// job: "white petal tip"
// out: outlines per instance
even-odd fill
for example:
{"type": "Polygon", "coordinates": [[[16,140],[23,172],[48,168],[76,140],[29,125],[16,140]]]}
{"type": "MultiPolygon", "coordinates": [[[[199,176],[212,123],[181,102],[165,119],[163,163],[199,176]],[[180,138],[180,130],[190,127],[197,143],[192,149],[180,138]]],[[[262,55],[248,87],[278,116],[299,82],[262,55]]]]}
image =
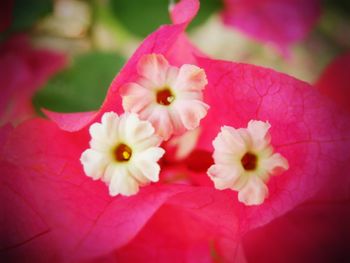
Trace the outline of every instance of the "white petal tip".
{"type": "Polygon", "coordinates": [[[261,205],[268,196],[268,190],[267,186],[263,183],[261,179],[254,176],[248,180],[248,183],[239,191],[238,196],[238,200],[248,206],[257,205],[261,205]]]}

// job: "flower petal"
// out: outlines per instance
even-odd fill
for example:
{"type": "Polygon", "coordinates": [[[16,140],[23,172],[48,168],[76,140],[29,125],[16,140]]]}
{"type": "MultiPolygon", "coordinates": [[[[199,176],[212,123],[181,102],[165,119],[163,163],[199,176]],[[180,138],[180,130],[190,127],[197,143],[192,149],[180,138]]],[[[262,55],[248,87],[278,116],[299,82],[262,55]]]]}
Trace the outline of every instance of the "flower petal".
{"type": "Polygon", "coordinates": [[[249,179],[248,179],[246,184],[243,187],[243,188],[239,190],[238,197],[239,201],[249,206],[250,205],[259,205],[263,203],[265,199],[268,195],[268,189],[267,187],[262,180],[257,176],[252,175],[249,179]]]}
{"type": "Polygon", "coordinates": [[[91,149],[87,149],[89,150],[84,151],[80,159],[83,165],[84,169],[84,171],[87,175],[95,180],[100,179],[103,175],[110,160],[106,159],[104,155],[103,155],[98,152],[91,149]]]}
{"type": "Polygon", "coordinates": [[[174,107],[178,113],[183,124],[186,129],[191,130],[192,130],[198,127],[201,119],[203,119],[206,115],[209,108],[209,106],[201,101],[197,100],[193,100],[189,102],[179,102],[174,105],[174,107]]]}
{"type": "Polygon", "coordinates": [[[223,126],[222,128],[221,126],[221,131],[215,138],[213,142],[213,145],[218,152],[223,153],[235,154],[239,157],[245,153],[247,149],[246,148],[246,141],[249,140],[249,136],[246,132],[245,130],[234,129],[231,127],[227,126],[223,126]]]}
{"type": "Polygon", "coordinates": [[[137,71],[139,75],[149,80],[157,87],[163,88],[162,87],[161,85],[165,82],[166,78],[167,70],[168,72],[169,65],[168,61],[164,58],[164,56],[156,54],[149,54],[151,55],[146,55],[142,57],[139,61],[137,65],[137,71]]]}
{"type": "Polygon", "coordinates": [[[260,161],[263,162],[262,166],[266,167],[270,167],[269,171],[268,169],[269,174],[276,175],[277,175],[284,171],[288,170],[289,166],[288,162],[282,155],[278,153],[275,153],[270,157],[266,159],[260,161]]]}
{"type": "Polygon", "coordinates": [[[252,120],[250,121],[249,121],[247,129],[251,135],[252,138],[254,138],[254,148],[261,149],[265,147],[270,141],[268,130],[270,129],[271,125],[267,122],[252,120]]]}
{"type": "Polygon", "coordinates": [[[116,140],[118,136],[117,131],[118,126],[119,122],[119,118],[118,115],[112,112],[111,112],[104,114],[102,118],[101,123],[95,123],[90,126],[89,131],[92,137],[92,141],[101,140],[101,137],[102,138],[108,142],[116,140]]]}
{"type": "Polygon", "coordinates": [[[229,170],[227,166],[219,165],[212,165],[208,170],[208,174],[209,176],[213,181],[216,189],[223,190],[223,189],[232,188],[236,190],[241,188],[247,181],[249,177],[243,176],[241,176],[242,172],[242,171],[238,170],[237,167],[233,166],[229,170]]]}
{"type": "Polygon", "coordinates": [[[121,94],[123,97],[123,107],[125,111],[134,112],[136,113],[141,111],[149,104],[155,99],[150,96],[150,92],[143,87],[136,83],[128,83],[121,88],[121,94]]]}
{"type": "Polygon", "coordinates": [[[135,114],[130,114],[128,120],[126,124],[128,128],[128,130],[126,136],[126,140],[129,141],[133,141],[135,144],[134,148],[135,146],[137,151],[142,151],[145,149],[155,145],[159,145],[161,143],[161,139],[160,138],[156,136],[151,136],[154,134],[155,130],[149,121],[140,121],[137,115],[135,114]]]}
{"type": "Polygon", "coordinates": [[[186,64],[182,65],[179,71],[177,80],[175,84],[174,88],[177,89],[185,91],[199,91],[203,90],[207,83],[206,75],[205,74],[204,70],[194,65],[190,65],[186,64]]]}
{"type": "Polygon", "coordinates": [[[109,186],[109,192],[111,196],[115,196],[119,194],[121,194],[125,196],[128,196],[135,195],[139,190],[138,184],[125,167],[121,167],[115,166],[114,169],[109,186]]]}
{"type": "Polygon", "coordinates": [[[138,171],[142,171],[143,175],[151,181],[156,183],[159,179],[160,166],[156,162],[164,155],[165,151],[161,148],[157,147],[153,147],[148,149],[137,156],[137,160],[135,160],[135,166],[140,170],[138,171]]]}
{"type": "Polygon", "coordinates": [[[172,123],[170,119],[168,110],[163,108],[158,107],[154,107],[154,108],[148,111],[145,111],[140,114],[141,119],[146,119],[151,122],[156,131],[157,135],[161,137],[164,140],[168,140],[172,134],[173,134],[174,130],[172,123]]]}

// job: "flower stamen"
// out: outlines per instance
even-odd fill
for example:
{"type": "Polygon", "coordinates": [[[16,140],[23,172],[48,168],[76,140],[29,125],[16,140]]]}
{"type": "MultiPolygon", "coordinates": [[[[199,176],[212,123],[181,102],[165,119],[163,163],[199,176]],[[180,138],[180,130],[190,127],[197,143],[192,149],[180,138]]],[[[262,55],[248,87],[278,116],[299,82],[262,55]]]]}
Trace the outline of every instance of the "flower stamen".
{"type": "Polygon", "coordinates": [[[255,154],[248,152],[242,157],[241,162],[241,163],[243,167],[246,171],[252,171],[256,169],[257,165],[257,156],[255,154]]]}
{"type": "Polygon", "coordinates": [[[156,95],[156,100],[158,104],[166,106],[170,105],[173,101],[174,101],[175,97],[172,93],[169,88],[165,88],[158,91],[156,95]]]}
{"type": "Polygon", "coordinates": [[[115,148],[114,152],[115,160],[119,162],[124,162],[129,161],[132,155],[132,151],[130,147],[128,145],[121,143],[115,148]]]}

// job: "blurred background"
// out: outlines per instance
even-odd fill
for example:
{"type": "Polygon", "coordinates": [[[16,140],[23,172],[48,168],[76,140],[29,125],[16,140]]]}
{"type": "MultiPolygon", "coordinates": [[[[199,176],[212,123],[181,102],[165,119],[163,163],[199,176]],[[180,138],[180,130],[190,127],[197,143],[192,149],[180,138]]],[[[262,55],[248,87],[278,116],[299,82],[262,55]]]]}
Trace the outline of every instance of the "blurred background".
{"type": "MultiPolygon", "coordinates": [[[[163,24],[171,23],[168,14],[169,5],[177,2],[166,0],[45,0],[6,0],[1,2],[0,20],[0,82],[2,93],[0,112],[2,117],[0,124],[9,121],[15,123],[31,115],[40,113],[40,108],[46,108],[55,111],[64,112],[87,111],[99,108],[104,98],[110,83],[123,65],[145,37],[163,24]],[[25,109],[18,109],[24,105],[24,101],[35,106],[31,111],[32,105],[27,105],[25,109]]],[[[242,7],[244,0],[201,0],[201,7],[198,15],[188,29],[189,38],[204,52],[215,58],[244,62],[270,67],[311,83],[315,82],[325,67],[334,57],[350,49],[350,1],[330,0],[321,1],[313,0],[276,0],[264,1],[277,8],[272,16],[284,9],[286,25],[278,25],[272,21],[269,28],[274,29],[279,26],[289,27],[285,30],[298,30],[296,19],[309,20],[307,34],[289,43],[287,48],[280,46],[273,41],[263,40],[235,21],[224,24],[223,13],[246,11],[245,17],[259,24],[264,9],[250,8],[258,1],[251,1],[251,7],[242,7]],[[305,10],[297,10],[304,7],[297,3],[313,3],[305,7],[305,10]],[[296,10],[290,3],[297,5],[296,10]],[[290,22],[288,14],[292,14],[290,22]]]]}

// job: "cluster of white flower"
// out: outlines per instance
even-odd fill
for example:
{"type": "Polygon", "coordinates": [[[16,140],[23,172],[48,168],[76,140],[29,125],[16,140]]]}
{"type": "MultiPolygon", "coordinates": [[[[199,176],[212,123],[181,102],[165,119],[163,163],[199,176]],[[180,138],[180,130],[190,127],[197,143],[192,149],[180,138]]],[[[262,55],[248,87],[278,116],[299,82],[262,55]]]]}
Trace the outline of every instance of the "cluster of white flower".
{"type": "Polygon", "coordinates": [[[96,180],[100,179],[109,185],[109,191],[112,196],[119,194],[129,196],[137,193],[140,187],[150,182],[158,182],[160,169],[158,162],[165,152],[160,146],[161,142],[168,139],[174,134],[180,134],[188,130],[192,130],[198,127],[201,119],[206,116],[208,106],[202,100],[202,91],[207,83],[205,71],[193,65],[184,65],[179,68],[170,65],[163,55],[151,54],[142,57],[138,63],[137,70],[139,77],[135,82],[128,83],[121,88],[121,94],[123,98],[123,106],[125,113],[120,116],[113,112],[105,113],[102,117],[102,122],[91,125],[90,130],[91,139],[90,148],[82,154],[81,160],[86,174],[96,180]]]}
{"type": "MultiPolygon", "coordinates": [[[[182,134],[186,131],[199,127],[200,120],[206,116],[209,106],[203,102],[203,96],[202,92],[207,83],[206,75],[203,69],[193,65],[184,64],[179,68],[170,65],[162,55],[150,54],[142,57],[137,66],[138,79],[123,86],[121,92],[125,113],[119,116],[113,112],[104,113],[101,123],[95,123],[90,126],[90,148],[83,152],[81,159],[86,175],[96,180],[100,179],[109,185],[109,193],[113,196],[120,194],[128,196],[136,194],[140,186],[159,181],[160,166],[157,162],[166,153],[160,146],[161,142],[167,140],[173,135],[182,134]]],[[[235,129],[224,125],[213,143],[215,150],[213,155],[215,163],[208,169],[208,175],[213,181],[217,189],[231,189],[239,191],[239,200],[248,205],[261,204],[269,192],[265,184],[270,176],[288,168],[288,162],[279,154],[273,154],[268,131],[270,124],[259,121],[250,121],[247,129],[235,129]]]]}

